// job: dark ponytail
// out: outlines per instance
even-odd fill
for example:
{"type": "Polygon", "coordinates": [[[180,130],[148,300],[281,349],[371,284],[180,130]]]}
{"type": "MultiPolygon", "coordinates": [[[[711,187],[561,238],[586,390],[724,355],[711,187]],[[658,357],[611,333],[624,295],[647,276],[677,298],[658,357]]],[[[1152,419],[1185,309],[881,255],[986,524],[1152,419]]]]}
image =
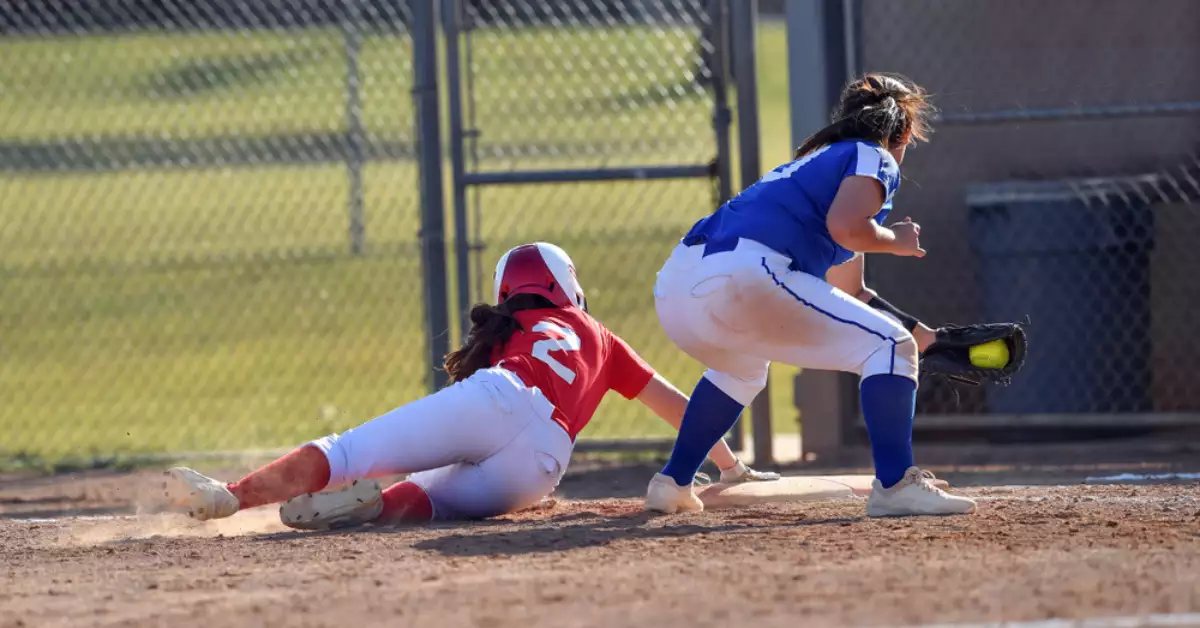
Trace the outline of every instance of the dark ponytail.
{"type": "Polygon", "coordinates": [[[518,294],[495,306],[481,303],[472,307],[469,315],[472,326],[462,347],[446,355],[443,367],[452,383],[462,381],[481,369],[490,367],[493,353],[498,348],[503,347],[514,334],[522,328],[518,320],[512,315],[516,312],[531,309],[554,308],[553,303],[541,295],[529,294],[518,294]]]}
{"type": "Polygon", "coordinates": [[[935,111],[924,89],[902,76],[890,74],[868,74],[846,85],[833,116],[833,122],[810,136],[796,151],[794,158],[799,158],[821,147],[838,141],[861,140],[873,142],[889,148],[903,141],[926,141],[930,132],[929,119],[935,111]]]}

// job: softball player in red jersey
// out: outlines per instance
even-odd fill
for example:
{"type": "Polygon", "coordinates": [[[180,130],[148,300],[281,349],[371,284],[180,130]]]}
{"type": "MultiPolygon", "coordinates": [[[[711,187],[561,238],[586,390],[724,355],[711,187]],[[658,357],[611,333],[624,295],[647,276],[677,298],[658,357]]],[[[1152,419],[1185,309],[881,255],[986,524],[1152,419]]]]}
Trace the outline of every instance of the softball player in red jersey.
{"type": "MultiPolygon", "coordinates": [[[[660,376],[630,347],[587,313],[585,297],[568,254],[550,243],[520,245],[506,253],[496,267],[494,291],[496,305],[477,304],[470,313],[472,326],[463,347],[447,356],[445,366],[453,384],[436,393],[396,409],[348,431],[312,441],[230,485],[178,466],[165,472],[164,490],[167,507],[201,520],[228,517],[242,509],[280,502],[283,523],[297,529],[325,529],[370,523],[393,523],[495,516],[533,506],[553,491],[567,468],[577,435],[588,423],[608,390],[641,402],[678,429],[688,398],[660,376]],[[408,479],[383,490],[372,478],[409,473],[408,479]]],[[[779,476],[748,469],[721,440],[709,453],[725,482],[774,480],[779,476]]]]}

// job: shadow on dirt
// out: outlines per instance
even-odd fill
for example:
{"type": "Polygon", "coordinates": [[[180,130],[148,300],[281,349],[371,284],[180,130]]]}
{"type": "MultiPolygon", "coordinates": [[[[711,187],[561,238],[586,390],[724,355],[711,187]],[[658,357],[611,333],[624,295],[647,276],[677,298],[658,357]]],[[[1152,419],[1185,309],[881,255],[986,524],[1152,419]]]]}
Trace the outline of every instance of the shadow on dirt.
{"type": "Polygon", "coordinates": [[[257,537],[256,542],[285,543],[304,538],[336,537],[346,535],[403,535],[419,530],[444,534],[417,541],[410,546],[414,549],[435,552],[445,556],[468,557],[507,556],[556,552],[605,546],[615,542],[678,538],[770,528],[812,526],[847,526],[862,521],[861,517],[806,519],[795,513],[776,513],[756,508],[746,512],[727,512],[719,521],[670,523],[672,517],[641,512],[621,514],[590,510],[525,520],[502,519],[439,523],[425,526],[364,526],[324,532],[283,532],[257,537]]]}
{"type": "Polygon", "coordinates": [[[414,549],[436,552],[445,556],[476,557],[561,552],[566,550],[601,547],[617,541],[637,541],[689,537],[691,536],[765,528],[823,525],[838,525],[855,522],[856,518],[805,520],[751,524],[723,523],[712,525],[684,523],[655,526],[646,525],[655,517],[643,514],[612,518],[592,513],[583,513],[545,521],[553,527],[540,525],[526,529],[467,534],[451,534],[418,542],[413,545],[414,549]],[[574,522],[564,526],[563,522],[574,522]]]}

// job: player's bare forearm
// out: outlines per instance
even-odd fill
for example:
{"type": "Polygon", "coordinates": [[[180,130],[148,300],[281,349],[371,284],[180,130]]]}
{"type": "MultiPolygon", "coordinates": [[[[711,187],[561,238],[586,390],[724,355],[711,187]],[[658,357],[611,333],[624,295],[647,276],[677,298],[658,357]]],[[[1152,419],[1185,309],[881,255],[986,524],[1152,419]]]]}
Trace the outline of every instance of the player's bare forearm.
{"type": "Polygon", "coordinates": [[[911,331],[917,343],[919,353],[924,353],[926,349],[936,341],[936,330],[923,323],[918,323],[917,327],[911,331]]]}
{"type": "Polygon", "coordinates": [[[829,228],[831,235],[837,243],[849,250],[861,253],[893,253],[896,249],[896,236],[892,230],[879,225],[869,218],[866,218],[829,228]]]}
{"type": "Polygon", "coordinates": [[[922,353],[936,341],[936,330],[921,322],[915,317],[897,308],[878,296],[875,291],[863,286],[862,290],[854,296],[865,303],[879,310],[889,313],[896,318],[911,332],[918,346],[918,353],[922,353]]]}
{"type": "Polygon", "coordinates": [[[888,311],[901,320],[902,324],[910,330],[918,346],[918,352],[922,353],[936,341],[936,330],[930,327],[913,316],[897,309],[893,306],[881,307],[882,300],[875,291],[864,285],[854,296],[863,302],[883,311],[888,311]]]}
{"type": "MultiPolygon", "coordinates": [[[[660,375],[655,374],[636,399],[669,424],[678,430],[682,423],[683,417],[689,398],[660,375]]],[[[725,441],[721,440],[713,447],[708,456],[720,470],[732,469],[739,461],[725,441]]]]}
{"type": "Polygon", "coordinates": [[[861,176],[853,176],[845,179],[840,185],[826,217],[826,226],[829,234],[836,243],[846,250],[861,253],[887,253],[905,256],[924,257],[926,251],[919,245],[920,226],[908,218],[887,228],[876,222],[884,203],[883,189],[878,180],[861,176]]]}

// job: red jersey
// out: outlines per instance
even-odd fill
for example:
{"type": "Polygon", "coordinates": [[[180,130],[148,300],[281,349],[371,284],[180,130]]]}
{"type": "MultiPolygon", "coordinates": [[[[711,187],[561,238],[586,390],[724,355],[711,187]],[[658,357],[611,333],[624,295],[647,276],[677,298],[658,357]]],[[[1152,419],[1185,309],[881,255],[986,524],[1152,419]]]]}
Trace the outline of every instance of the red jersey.
{"type": "Polygon", "coordinates": [[[528,386],[539,388],[555,408],[554,419],[568,432],[573,442],[581,430],[588,424],[605,394],[612,389],[629,400],[639,395],[654,375],[654,370],[622,340],[585,312],[576,308],[520,310],[514,314],[522,327],[505,345],[494,352],[491,363],[516,373],[528,386]]]}

